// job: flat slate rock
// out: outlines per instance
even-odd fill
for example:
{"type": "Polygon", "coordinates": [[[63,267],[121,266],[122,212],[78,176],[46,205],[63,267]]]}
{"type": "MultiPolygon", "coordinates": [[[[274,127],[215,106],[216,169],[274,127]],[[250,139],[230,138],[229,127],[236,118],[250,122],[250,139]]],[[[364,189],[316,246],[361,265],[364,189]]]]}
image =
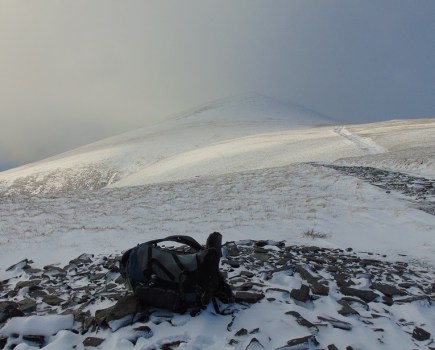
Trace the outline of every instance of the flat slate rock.
{"type": "Polygon", "coordinates": [[[341,287],[340,290],[341,293],[348,296],[352,296],[357,297],[368,303],[374,301],[379,295],[370,290],[365,290],[348,287],[341,287]]]}
{"type": "Polygon", "coordinates": [[[406,292],[392,285],[385,284],[379,283],[375,283],[371,284],[370,288],[373,289],[380,291],[380,292],[389,297],[392,297],[396,295],[406,295],[406,292]]]}
{"type": "Polygon", "coordinates": [[[238,302],[244,302],[249,303],[251,304],[256,303],[264,298],[266,296],[262,293],[248,292],[245,291],[235,292],[235,301],[238,302]]]}
{"type": "Polygon", "coordinates": [[[310,290],[308,286],[303,284],[302,284],[300,288],[298,289],[292,289],[290,295],[292,298],[298,301],[303,302],[308,302],[306,301],[310,300],[310,290]]]}
{"type": "Polygon", "coordinates": [[[352,330],[353,327],[352,324],[330,317],[318,316],[318,318],[320,321],[324,321],[329,323],[330,324],[335,328],[337,328],[348,331],[352,330]]]}
{"type": "Polygon", "coordinates": [[[97,347],[103,343],[105,339],[96,337],[88,337],[83,341],[83,345],[87,347],[97,347]]]}
{"type": "Polygon", "coordinates": [[[293,348],[296,349],[296,348],[300,350],[301,346],[310,347],[314,345],[315,346],[319,345],[319,343],[314,335],[310,335],[308,336],[302,337],[289,340],[287,343],[287,347],[291,349],[293,348]]]}
{"type": "Polygon", "coordinates": [[[430,339],[431,335],[429,332],[419,327],[415,327],[413,331],[412,336],[413,338],[419,341],[424,341],[430,339]]]}

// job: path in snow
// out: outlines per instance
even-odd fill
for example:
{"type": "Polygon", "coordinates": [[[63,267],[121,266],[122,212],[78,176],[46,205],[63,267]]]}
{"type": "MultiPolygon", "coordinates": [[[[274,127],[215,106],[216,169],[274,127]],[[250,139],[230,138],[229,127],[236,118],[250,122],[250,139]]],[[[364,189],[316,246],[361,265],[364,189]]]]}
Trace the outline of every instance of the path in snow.
{"type": "Polygon", "coordinates": [[[359,136],[350,132],[346,127],[342,126],[338,126],[333,129],[338,135],[348,140],[354,144],[359,148],[371,154],[383,153],[387,151],[386,149],[382,147],[377,144],[371,139],[365,137],[365,138],[359,136]]]}

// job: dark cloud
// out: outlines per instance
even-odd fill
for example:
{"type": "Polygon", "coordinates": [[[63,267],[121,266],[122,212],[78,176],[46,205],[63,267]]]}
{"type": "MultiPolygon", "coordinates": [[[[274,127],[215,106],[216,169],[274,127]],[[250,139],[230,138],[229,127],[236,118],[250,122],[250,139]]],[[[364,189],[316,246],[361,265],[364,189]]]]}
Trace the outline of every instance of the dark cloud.
{"type": "Polygon", "coordinates": [[[5,1],[0,4],[0,103],[1,109],[0,160],[22,162],[37,160],[118,133],[146,125],[161,118],[217,98],[249,91],[254,91],[303,105],[346,122],[358,122],[397,118],[435,116],[435,20],[435,1],[354,0],[294,1],[215,1],[152,2],[134,1],[52,1],[40,4],[28,1],[5,1]]]}

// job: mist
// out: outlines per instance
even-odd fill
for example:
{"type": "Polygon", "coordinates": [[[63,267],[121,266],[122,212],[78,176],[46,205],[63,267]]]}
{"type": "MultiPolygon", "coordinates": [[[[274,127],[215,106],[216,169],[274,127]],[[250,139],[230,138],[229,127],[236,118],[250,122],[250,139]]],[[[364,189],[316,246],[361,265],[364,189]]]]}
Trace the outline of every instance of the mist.
{"type": "Polygon", "coordinates": [[[265,94],[289,103],[295,102],[346,123],[358,123],[401,118],[435,117],[435,1],[344,1],[335,0],[313,1],[223,1],[215,2],[193,1],[177,2],[155,1],[45,1],[42,7],[40,2],[10,0],[0,3],[0,122],[0,163],[21,164],[38,160],[125,131],[146,126],[185,110],[225,96],[249,92],[265,94]]]}

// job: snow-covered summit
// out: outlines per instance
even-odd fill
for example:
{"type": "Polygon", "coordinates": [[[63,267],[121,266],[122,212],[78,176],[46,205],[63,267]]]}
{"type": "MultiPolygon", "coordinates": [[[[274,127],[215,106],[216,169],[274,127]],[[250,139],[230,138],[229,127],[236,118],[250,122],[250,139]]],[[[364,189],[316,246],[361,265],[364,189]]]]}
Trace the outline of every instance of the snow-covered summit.
{"type": "MultiPolygon", "coordinates": [[[[208,147],[221,143],[228,143],[249,136],[303,128],[333,123],[330,119],[300,106],[284,104],[271,98],[260,95],[245,95],[219,100],[173,117],[154,125],[115,136],[41,161],[4,172],[0,174],[0,191],[4,193],[29,193],[33,194],[67,190],[86,189],[98,189],[140,173],[131,180],[124,181],[124,185],[132,185],[141,183],[140,178],[144,175],[148,182],[159,182],[161,172],[153,179],[147,178],[148,169],[155,172],[155,168],[160,166],[160,162],[165,162],[163,169],[174,171],[173,165],[167,165],[168,159],[177,159],[175,169],[186,160],[185,154],[189,158],[190,152],[197,152],[201,150],[214,151],[208,147]]],[[[193,175],[189,172],[184,174],[179,174],[178,178],[189,178],[193,175]]],[[[258,168],[262,161],[252,160],[258,168]]],[[[214,154],[213,158],[225,156],[225,154],[214,154]]],[[[230,169],[218,171],[224,173],[233,171],[230,169]]],[[[173,179],[164,176],[163,180],[173,179]]],[[[189,167],[192,163],[187,161],[189,167]]]]}
{"type": "MultiPolygon", "coordinates": [[[[162,182],[175,181],[268,168],[303,162],[328,162],[355,157],[387,154],[392,150],[418,146],[425,147],[433,140],[434,120],[429,120],[375,123],[358,126],[340,126],[329,118],[297,105],[289,105],[261,95],[243,95],[217,101],[180,114],[152,126],[132,131],[96,142],[42,161],[0,173],[0,194],[11,195],[18,193],[32,194],[51,193],[74,190],[92,190],[109,187],[135,186],[162,182]]],[[[430,162],[425,173],[429,176],[435,171],[435,165],[430,162]]],[[[394,167],[397,162],[383,162],[394,167]]]]}
{"type": "Polygon", "coordinates": [[[174,119],[189,123],[193,122],[230,123],[238,123],[242,122],[253,123],[269,123],[275,121],[283,121],[296,126],[309,126],[335,124],[336,122],[331,118],[299,105],[285,103],[270,97],[258,94],[245,94],[225,98],[200,106],[176,116],[174,119]]]}

